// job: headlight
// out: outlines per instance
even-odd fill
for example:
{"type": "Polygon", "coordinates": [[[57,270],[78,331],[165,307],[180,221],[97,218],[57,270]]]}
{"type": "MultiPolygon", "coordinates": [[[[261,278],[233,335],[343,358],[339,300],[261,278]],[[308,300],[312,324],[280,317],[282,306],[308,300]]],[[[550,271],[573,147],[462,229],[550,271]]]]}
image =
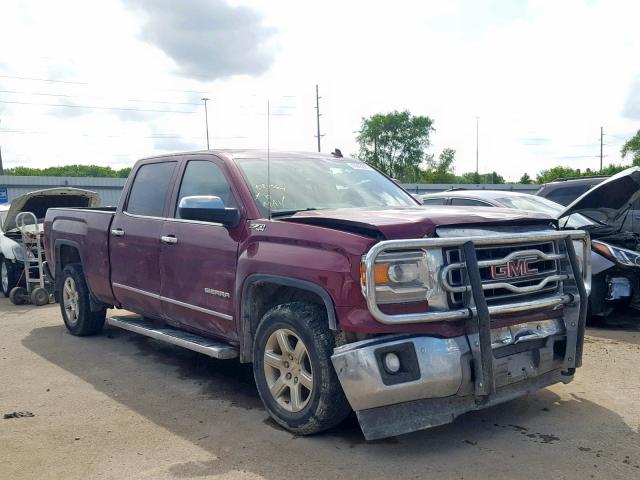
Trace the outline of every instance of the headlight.
{"type": "MultiPolygon", "coordinates": [[[[430,307],[434,309],[444,309],[448,307],[446,295],[437,280],[437,275],[442,262],[440,251],[418,251],[383,253],[378,256],[374,268],[375,292],[377,304],[390,304],[418,302],[428,302],[430,307]]],[[[365,265],[363,260],[360,267],[361,281],[364,294],[366,285],[365,265]]]]}
{"type": "Polygon", "coordinates": [[[592,248],[599,253],[611,260],[622,265],[632,267],[636,267],[640,266],[640,253],[608,244],[608,243],[593,240],[592,243],[592,248]]]}

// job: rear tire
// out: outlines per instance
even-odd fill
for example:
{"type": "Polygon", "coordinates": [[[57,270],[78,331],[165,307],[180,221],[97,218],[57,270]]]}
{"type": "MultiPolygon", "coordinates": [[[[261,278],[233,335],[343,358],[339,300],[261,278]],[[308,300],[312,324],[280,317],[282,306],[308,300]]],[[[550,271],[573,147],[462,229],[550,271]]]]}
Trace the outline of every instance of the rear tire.
{"type": "Polygon", "coordinates": [[[61,311],[65,325],[71,334],[78,336],[85,336],[99,333],[102,329],[105,322],[106,314],[106,306],[97,311],[91,311],[90,292],[85,280],[82,268],[80,264],[69,264],[63,270],[60,275],[58,296],[60,300],[61,311]]]}
{"type": "Polygon", "coordinates": [[[330,358],[335,346],[335,337],[329,328],[325,309],[317,305],[300,302],[292,302],[274,307],[265,314],[256,331],[253,349],[253,364],[254,376],[259,394],[268,412],[277,423],[295,434],[308,435],[326,430],[338,424],[350,413],[351,409],[341,387],[330,358]]]}
{"type": "Polygon", "coordinates": [[[5,297],[9,297],[11,291],[15,286],[16,288],[19,278],[17,265],[3,257],[0,257],[0,283],[2,288],[2,292],[5,297]]]}

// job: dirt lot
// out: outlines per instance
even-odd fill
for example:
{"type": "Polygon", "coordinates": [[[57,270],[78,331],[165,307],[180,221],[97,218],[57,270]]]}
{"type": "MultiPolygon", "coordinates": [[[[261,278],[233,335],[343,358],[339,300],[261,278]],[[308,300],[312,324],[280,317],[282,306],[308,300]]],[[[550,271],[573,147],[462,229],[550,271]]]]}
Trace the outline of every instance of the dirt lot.
{"type": "Polygon", "coordinates": [[[252,479],[323,478],[538,478],[640,478],[640,322],[629,316],[606,328],[588,330],[585,363],[573,384],[551,388],[501,406],[464,416],[451,425],[377,442],[365,442],[354,419],[326,434],[310,438],[299,438],[274,426],[263,409],[252,381],[251,369],[234,361],[218,361],[112,328],[93,338],[74,338],[64,330],[57,305],[45,307],[16,307],[1,299],[0,312],[0,478],[13,480],[39,478],[85,479],[90,478],[247,478],[252,479]],[[2,414],[18,411],[33,412],[33,417],[2,419],[2,414]]]}

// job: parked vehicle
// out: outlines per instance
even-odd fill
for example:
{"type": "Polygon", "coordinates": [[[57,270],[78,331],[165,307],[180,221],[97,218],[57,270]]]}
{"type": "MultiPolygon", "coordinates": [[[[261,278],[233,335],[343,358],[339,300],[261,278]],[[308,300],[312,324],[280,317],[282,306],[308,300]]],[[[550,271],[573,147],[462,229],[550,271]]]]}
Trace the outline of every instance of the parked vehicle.
{"type": "Polygon", "coordinates": [[[542,185],[535,195],[543,197],[565,206],[569,205],[579,197],[609,177],[605,176],[590,176],[586,177],[562,178],[542,185]]]}
{"type": "Polygon", "coordinates": [[[616,304],[627,304],[636,309],[640,308],[640,235],[624,230],[625,220],[631,206],[637,203],[640,195],[640,169],[635,167],[626,170],[612,177],[601,178],[598,185],[588,190],[567,207],[541,197],[515,192],[487,190],[464,190],[448,191],[423,195],[422,199],[423,205],[487,206],[525,210],[549,214],[558,220],[561,228],[568,229],[583,229],[590,233],[592,240],[592,274],[590,304],[590,314],[605,317],[611,313],[616,304]]]}
{"type": "Polygon", "coordinates": [[[319,154],[253,151],[209,151],[162,156],[140,161],[133,168],[116,209],[55,208],[48,211],[45,223],[46,242],[66,327],[74,336],[96,334],[103,328],[108,307],[124,308],[140,315],[110,315],[106,323],[215,357],[252,362],[258,392],[268,412],[280,425],[297,434],[314,434],[337,424],[353,409],[368,440],[446,424],[465,412],[495,405],[556,383],[569,383],[581,363],[589,272],[588,236],[582,231],[557,231],[550,216],[535,213],[492,209],[425,209],[393,181],[359,160],[319,154]],[[577,255],[573,241],[582,242],[577,255]]]}
{"type": "Polygon", "coordinates": [[[95,192],[81,189],[66,187],[60,187],[35,191],[25,194],[14,199],[10,205],[0,205],[0,284],[4,295],[8,298],[12,288],[24,283],[23,274],[26,251],[22,244],[22,235],[16,223],[17,216],[23,212],[33,212],[38,220],[38,228],[41,229],[47,209],[53,207],[92,207],[100,204],[100,196],[95,192]]]}
{"type": "MultiPolygon", "coordinates": [[[[535,193],[537,195],[567,206],[584,194],[609,178],[608,176],[596,176],[592,177],[584,177],[563,179],[545,184],[535,193]]],[[[615,226],[619,231],[630,231],[640,235],[640,199],[636,199],[629,208],[619,220],[615,226]]]]}

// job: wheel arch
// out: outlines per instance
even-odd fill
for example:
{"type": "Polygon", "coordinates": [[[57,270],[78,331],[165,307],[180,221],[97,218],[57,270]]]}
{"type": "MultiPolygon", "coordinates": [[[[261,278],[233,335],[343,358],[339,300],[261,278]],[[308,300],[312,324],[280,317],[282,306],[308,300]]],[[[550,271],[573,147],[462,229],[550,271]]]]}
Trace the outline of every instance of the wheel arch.
{"type": "Polygon", "coordinates": [[[61,239],[57,239],[54,246],[55,256],[55,263],[54,274],[57,279],[65,266],[71,263],[80,263],[82,266],[82,261],[80,253],[80,244],[71,240],[61,239]]]}
{"type": "Polygon", "coordinates": [[[328,292],[322,287],[312,282],[291,277],[267,274],[252,274],[247,277],[243,285],[240,301],[240,362],[251,362],[254,334],[259,323],[265,313],[274,306],[296,300],[319,304],[326,309],[328,325],[333,332],[338,329],[334,302],[328,292]]]}
{"type": "MultiPolygon", "coordinates": [[[[62,270],[68,265],[78,263],[82,269],[83,263],[81,253],[81,248],[79,243],[71,240],[63,239],[57,239],[54,245],[55,258],[54,275],[54,289],[56,301],[60,302],[59,293],[62,270]]],[[[96,298],[87,280],[87,288],[89,293],[90,307],[93,312],[98,311],[106,305],[105,303],[96,298]]]]}

